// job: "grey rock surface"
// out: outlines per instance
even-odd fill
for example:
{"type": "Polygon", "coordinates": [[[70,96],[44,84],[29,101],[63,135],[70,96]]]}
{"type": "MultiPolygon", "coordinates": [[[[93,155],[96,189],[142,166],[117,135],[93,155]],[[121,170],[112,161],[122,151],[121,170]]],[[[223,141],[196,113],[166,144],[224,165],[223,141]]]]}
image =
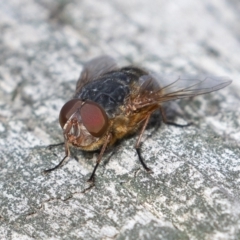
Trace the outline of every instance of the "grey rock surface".
{"type": "Polygon", "coordinates": [[[235,0],[202,1],[153,1],[118,1],[85,1],[10,0],[0,2],[0,183],[0,239],[240,239],[240,109],[239,105],[240,93],[240,27],[240,2],[235,0]],[[145,132],[142,150],[146,163],[154,170],[154,174],[147,174],[140,165],[134,149],[136,136],[126,139],[114,150],[114,154],[108,152],[97,172],[95,186],[91,187],[86,181],[90,175],[96,159],[96,154],[86,154],[78,150],[73,150],[72,156],[66,165],[48,175],[43,175],[42,171],[57,164],[65,154],[62,146],[50,150],[45,146],[63,141],[62,133],[58,121],[59,111],[64,103],[73,95],[76,82],[84,62],[103,54],[108,54],[116,58],[121,66],[134,63],[144,66],[158,73],[196,74],[205,73],[213,75],[228,76],[234,80],[233,84],[218,92],[179,102],[186,119],[177,117],[176,122],[194,121],[195,125],[182,129],[162,124],[157,130],[150,128],[145,132]]]}

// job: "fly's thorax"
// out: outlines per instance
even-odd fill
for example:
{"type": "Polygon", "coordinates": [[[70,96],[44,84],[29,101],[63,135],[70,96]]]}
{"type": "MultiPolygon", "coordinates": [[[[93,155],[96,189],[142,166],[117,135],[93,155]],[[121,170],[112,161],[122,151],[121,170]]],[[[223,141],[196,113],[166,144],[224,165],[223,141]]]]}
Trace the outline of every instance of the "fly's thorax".
{"type": "Polygon", "coordinates": [[[107,73],[92,81],[86,84],[80,89],[78,89],[73,98],[87,99],[97,103],[104,109],[107,114],[109,118],[111,118],[119,114],[119,108],[126,103],[124,102],[131,92],[131,88],[132,84],[138,80],[137,70],[130,68],[125,68],[107,73]]]}

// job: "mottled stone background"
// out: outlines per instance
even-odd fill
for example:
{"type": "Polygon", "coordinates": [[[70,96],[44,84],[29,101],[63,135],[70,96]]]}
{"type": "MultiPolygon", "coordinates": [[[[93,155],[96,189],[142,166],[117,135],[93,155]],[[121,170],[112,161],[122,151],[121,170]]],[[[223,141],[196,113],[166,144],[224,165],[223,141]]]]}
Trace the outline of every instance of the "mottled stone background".
{"type": "Polygon", "coordinates": [[[58,1],[36,0],[11,0],[0,1],[0,239],[240,239],[240,101],[240,2],[235,0],[158,1],[116,0],[110,1],[64,0],[58,1]],[[122,65],[133,63],[139,64],[159,73],[195,74],[206,73],[213,75],[228,76],[234,80],[232,85],[218,92],[182,101],[180,105],[186,120],[178,117],[176,122],[194,121],[195,125],[182,129],[162,124],[157,130],[150,128],[145,133],[142,151],[147,164],[154,170],[154,174],[147,174],[140,165],[133,147],[136,139],[134,136],[124,141],[115,149],[114,154],[107,153],[97,173],[96,186],[91,189],[86,182],[94,166],[96,154],[85,154],[74,149],[73,156],[65,166],[48,175],[43,175],[42,171],[57,164],[64,155],[64,148],[60,147],[50,150],[45,147],[49,144],[61,142],[63,138],[58,122],[59,109],[72,96],[76,82],[84,62],[102,54],[110,54],[122,65]]]}

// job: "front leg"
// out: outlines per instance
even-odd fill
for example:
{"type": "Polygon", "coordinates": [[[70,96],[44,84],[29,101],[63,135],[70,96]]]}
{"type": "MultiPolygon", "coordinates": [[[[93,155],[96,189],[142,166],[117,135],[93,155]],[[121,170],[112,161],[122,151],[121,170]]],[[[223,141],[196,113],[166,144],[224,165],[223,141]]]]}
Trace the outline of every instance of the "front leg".
{"type": "Polygon", "coordinates": [[[101,149],[100,155],[99,153],[96,163],[96,164],[92,173],[89,179],[88,178],[88,182],[94,182],[94,179],[95,173],[102,159],[102,157],[110,141],[112,136],[111,133],[109,133],[106,138],[106,140],[101,149]]]}
{"type": "MultiPolygon", "coordinates": [[[[64,164],[65,160],[67,160],[70,155],[70,152],[69,147],[67,142],[65,142],[65,155],[63,159],[61,160],[59,164],[58,164],[54,167],[43,171],[45,174],[57,169],[58,168],[62,166],[64,164]]],[[[62,145],[60,144],[55,144],[58,145],[62,145]]]]}

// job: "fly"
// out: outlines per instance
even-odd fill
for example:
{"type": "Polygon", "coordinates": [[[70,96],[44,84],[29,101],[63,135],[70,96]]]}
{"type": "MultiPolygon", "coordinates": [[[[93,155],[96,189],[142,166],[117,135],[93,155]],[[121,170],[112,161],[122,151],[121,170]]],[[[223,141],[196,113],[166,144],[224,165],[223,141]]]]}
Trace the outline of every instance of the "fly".
{"type": "Polygon", "coordinates": [[[161,115],[164,123],[182,127],[188,126],[190,124],[182,125],[168,121],[163,109],[162,104],[168,101],[209,93],[223,88],[229,85],[232,81],[226,78],[212,77],[206,77],[202,80],[191,78],[177,78],[170,82],[159,76],[156,76],[140,68],[131,66],[119,68],[114,60],[108,56],[101,56],[90,61],[85,64],[82,71],[76,86],[76,90],[73,98],[64,105],[61,110],[59,116],[59,121],[63,131],[65,150],[65,157],[61,160],[59,164],[52,168],[44,171],[46,173],[54,170],[63,165],[64,161],[70,156],[69,146],[73,146],[85,151],[92,151],[100,149],[94,169],[88,181],[94,181],[94,176],[97,169],[107,148],[113,145],[117,140],[121,139],[130,134],[140,130],[135,146],[140,162],[146,171],[151,172],[144,162],[140,152],[140,145],[142,137],[151,116],[156,110],[160,110],[161,115]]]}

